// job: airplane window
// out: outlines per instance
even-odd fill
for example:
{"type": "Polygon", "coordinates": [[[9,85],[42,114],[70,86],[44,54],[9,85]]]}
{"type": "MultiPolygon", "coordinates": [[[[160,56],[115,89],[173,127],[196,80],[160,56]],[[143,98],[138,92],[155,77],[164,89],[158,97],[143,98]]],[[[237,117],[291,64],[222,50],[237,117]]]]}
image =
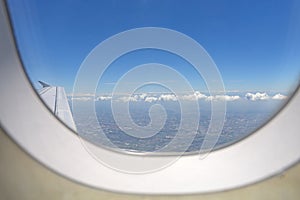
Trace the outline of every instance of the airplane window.
{"type": "Polygon", "coordinates": [[[196,0],[188,1],[144,1],[140,0],[128,1],[36,1],[7,0],[7,4],[18,48],[25,71],[34,88],[48,107],[57,117],[85,140],[99,146],[123,152],[172,154],[177,153],[190,153],[221,148],[239,141],[257,130],[270,120],[285,104],[299,85],[300,63],[300,7],[295,6],[295,0],[281,1],[200,1],[196,0]]]}

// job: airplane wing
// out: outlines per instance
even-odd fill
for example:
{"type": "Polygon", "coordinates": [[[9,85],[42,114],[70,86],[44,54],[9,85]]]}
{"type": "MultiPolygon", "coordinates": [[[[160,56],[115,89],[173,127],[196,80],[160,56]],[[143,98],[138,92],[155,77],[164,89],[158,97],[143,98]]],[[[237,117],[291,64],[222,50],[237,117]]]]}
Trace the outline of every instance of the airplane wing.
{"type": "Polygon", "coordinates": [[[67,125],[71,128],[76,131],[76,127],[73,118],[68,102],[67,97],[65,91],[63,87],[53,86],[50,85],[41,81],[38,82],[44,87],[39,91],[39,93],[41,97],[54,114],[67,125]]]}

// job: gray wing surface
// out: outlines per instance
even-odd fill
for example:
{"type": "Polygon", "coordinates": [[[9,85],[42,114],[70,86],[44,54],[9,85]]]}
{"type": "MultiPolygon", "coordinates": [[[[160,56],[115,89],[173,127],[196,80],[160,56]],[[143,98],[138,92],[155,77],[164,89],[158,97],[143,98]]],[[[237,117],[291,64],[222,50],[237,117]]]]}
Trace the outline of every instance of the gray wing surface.
{"type": "Polygon", "coordinates": [[[43,87],[39,92],[39,93],[41,97],[54,114],[60,119],[67,125],[71,128],[76,131],[76,127],[73,118],[68,102],[67,97],[65,91],[63,87],[56,86],[52,86],[43,82],[39,81],[40,83],[43,87]]]}

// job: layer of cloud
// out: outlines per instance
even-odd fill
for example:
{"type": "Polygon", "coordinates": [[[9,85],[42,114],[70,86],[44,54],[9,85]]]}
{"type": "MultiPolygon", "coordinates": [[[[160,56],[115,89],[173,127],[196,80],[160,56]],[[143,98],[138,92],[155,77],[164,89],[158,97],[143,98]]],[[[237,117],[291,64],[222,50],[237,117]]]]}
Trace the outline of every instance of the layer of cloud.
{"type": "Polygon", "coordinates": [[[206,95],[199,92],[200,91],[195,91],[194,94],[184,95],[181,97],[181,99],[186,100],[194,100],[207,99],[207,96],[206,95]]]}
{"type": "Polygon", "coordinates": [[[78,96],[70,98],[74,101],[89,101],[93,100],[93,98],[88,96],[78,96]]]}
{"type": "MultiPolygon", "coordinates": [[[[208,96],[198,91],[193,92],[195,93],[189,94],[184,94],[177,96],[174,94],[158,94],[148,93],[136,94],[129,96],[121,95],[114,97],[114,101],[115,100],[122,102],[135,102],[142,101],[150,103],[158,101],[176,101],[180,100],[191,101],[203,100],[208,101],[234,101],[239,100],[243,98],[250,101],[254,101],[275,100],[283,100],[288,97],[279,93],[278,93],[273,96],[271,96],[265,92],[250,93],[250,91],[243,96],[235,95],[222,95],[208,96]]],[[[84,101],[88,101],[92,100],[101,101],[107,101],[112,100],[112,96],[108,95],[97,96],[94,100],[94,95],[87,94],[80,96],[73,96],[71,100],[84,101]]]]}
{"type": "Polygon", "coordinates": [[[133,95],[135,96],[131,96],[127,97],[129,96],[120,97],[117,99],[123,102],[129,102],[129,101],[133,102],[137,102],[139,99],[139,95],[133,95]]]}
{"type": "Polygon", "coordinates": [[[113,98],[110,96],[101,96],[97,97],[97,100],[102,101],[112,100],[111,99],[113,98]]]}
{"type": "Polygon", "coordinates": [[[163,94],[159,96],[158,100],[169,101],[177,101],[177,97],[173,94],[163,94]]]}
{"type": "Polygon", "coordinates": [[[225,95],[218,95],[214,96],[208,96],[206,99],[206,100],[211,101],[211,100],[215,101],[219,100],[226,101],[232,101],[239,100],[240,98],[240,96],[234,95],[235,96],[225,95]]]}
{"type": "Polygon", "coordinates": [[[256,92],[258,93],[253,94],[255,93],[247,93],[245,96],[246,99],[249,100],[253,101],[262,100],[266,100],[270,99],[270,96],[266,93],[262,93],[256,92]]]}
{"type": "Polygon", "coordinates": [[[288,97],[279,93],[274,95],[275,96],[270,96],[266,93],[262,93],[256,92],[258,93],[247,93],[245,96],[246,99],[249,100],[254,101],[263,100],[267,100],[271,99],[276,100],[283,100],[287,98],[288,97]]]}
{"type": "Polygon", "coordinates": [[[182,99],[185,100],[199,100],[214,101],[218,100],[227,101],[234,101],[240,99],[240,96],[234,95],[235,96],[225,95],[220,95],[212,96],[208,96],[198,91],[195,91],[194,94],[184,95],[180,98],[182,99]]]}
{"type": "Polygon", "coordinates": [[[148,98],[148,96],[143,100],[146,102],[150,102],[148,103],[154,102],[158,100],[158,98],[153,96],[149,96],[148,98]]]}
{"type": "Polygon", "coordinates": [[[287,96],[283,95],[279,93],[275,95],[272,97],[272,99],[277,100],[282,100],[287,99],[287,96]]]}

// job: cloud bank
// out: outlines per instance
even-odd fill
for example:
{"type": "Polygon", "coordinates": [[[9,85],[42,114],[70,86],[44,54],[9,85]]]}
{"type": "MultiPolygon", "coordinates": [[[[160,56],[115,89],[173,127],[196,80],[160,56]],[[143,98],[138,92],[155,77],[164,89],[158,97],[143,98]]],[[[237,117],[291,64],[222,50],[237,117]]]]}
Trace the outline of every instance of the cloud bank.
{"type": "Polygon", "coordinates": [[[255,93],[248,93],[245,95],[245,99],[253,101],[270,100],[268,99],[279,100],[283,100],[287,98],[288,97],[279,93],[274,95],[275,96],[269,96],[266,92],[262,93],[256,92],[258,93],[253,94],[255,93]]]}
{"type": "Polygon", "coordinates": [[[239,100],[240,98],[240,96],[234,95],[235,96],[225,95],[217,95],[215,96],[211,96],[207,97],[207,99],[205,100],[211,101],[211,100],[215,101],[219,100],[226,101],[232,101],[239,100]]]}
{"type": "Polygon", "coordinates": [[[111,99],[113,98],[110,96],[101,96],[97,97],[97,100],[102,101],[112,100],[111,99]]]}
{"type": "Polygon", "coordinates": [[[71,100],[74,101],[91,101],[92,99],[92,97],[84,96],[75,96],[77,97],[72,97],[71,100]]]}
{"type": "MultiPolygon", "coordinates": [[[[114,100],[122,102],[139,102],[141,101],[150,103],[160,101],[176,101],[180,100],[189,101],[197,101],[201,100],[208,101],[226,101],[230,102],[239,100],[243,99],[251,101],[255,101],[276,100],[284,100],[288,97],[279,93],[278,93],[273,96],[268,94],[265,92],[247,93],[243,96],[235,95],[221,95],[209,96],[198,91],[193,92],[195,93],[189,94],[184,94],[176,96],[175,94],[166,94],[168,93],[158,94],[148,93],[136,94],[129,96],[121,95],[114,97],[113,101],[114,100]]],[[[95,96],[87,95],[80,96],[76,96],[72,97],[72,100],[86,101],[93,100],[95,96]]],[[[112,100],[112,96],[108,95],[101,96],[97,96],[95,99],[97,101],[108,101],[112,100]]]]}
{"type": "Polygon", "coordinates": [[[282,100],[287,99],[287,96],[283,95],[279,93],[275,95],[272,97],[272,99],[277,100],[282,100]]]}
{"type": "Polygon", "coordinates": [[[266,93],[262,93],[256,92],[258,93],[253,94],[255,93],[247,93],[245,96],[246,99],[249,100],[253,101],[262,100],[266,100],[270,98],[268,94],[266,93]]]}
{"type": "Polygon", "coordinates": [[[157,99],[159,100],[168,101],[177,101],[177,97],[173,94],[164,94],[160,95],[161,96],[157,99]]]}

